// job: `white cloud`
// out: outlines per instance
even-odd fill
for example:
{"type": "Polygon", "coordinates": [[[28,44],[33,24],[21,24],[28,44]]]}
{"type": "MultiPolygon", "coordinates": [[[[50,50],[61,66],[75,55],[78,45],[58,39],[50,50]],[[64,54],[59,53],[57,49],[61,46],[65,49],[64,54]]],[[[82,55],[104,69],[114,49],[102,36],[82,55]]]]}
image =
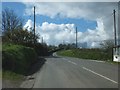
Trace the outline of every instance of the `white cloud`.
{"type": "Polygon", "coordinates": [[[74,24],[57,24],[45,22],[40,26],[37,26],[36,29],[36,33],[39,33],[41,37],[42,36],[44,40],[47,44],[53,45],[57,45],[63,42],[63,41],[68,42],[72,42],[70,43],[74,42],[74,38],[73,38],[75,34],[74,31],[74,24]],[[69,28],[66,28],[67,27],[69,28]]]}
{"type": "MultiPolygon", "coordinates": [[[[117,3],[109,2],[108,3],[104,2],[98,3],[99,2],[94,3],[90,2],[82,3],[75,2],[71,3],[54,3],[56,2],[51,3],[47,3],[43,2],[44,3],[38,2],[36,3],[23,3],[25,4],[27,8],[26,7],[25,13],[26,15],[30,15],[33,14],[33,6],[36,6],[36,14],[39,15],[43,15],[48,16],[52,18],[55,18],[59,16],[59,17],[64,18],[74,18],[78,19],[79,18],[83,18],[87,20],[92,20],[97,21],[97,26],[95,30],[91,30],[89,29],[83,33],[84,32],[78,32],[78,41],[81,42],[88,42],[88,43],[90,47],[94,47],[98,46],[99,42],[96,41],[100,41],[108,39],[113,39],[113,18],[112,13],[113,9],[116,9],[117,11],[117,3]]],[[[53,44],[58,45],[58,44],[63,42],[63,41],[68,43],[69,42],[73,43],[74,41],[75,43],[75,29],[74,24],[57,24],[45,22],[40,26],[37,26],[36,29],[38,33],[40,33],[41,36],[43,36],[45,41],[49,44],[53,44]],[[69,28],[66,28],[67,27],[69,28]]]]}
{"type": "MultiPolygon", "coordinates": [[[[82,41],[84,42],[88,42],[90,48],[91,47],[98,47],[101,42],[102,41],[106,40],[110,38],[107,32],[108,31],[105,31],[103,23],[103,20],[99,19],[97,19],[97,26],[95,30],[91,30],[89,29],[84,33],[83,34],[81,37],[82,37],[82,41]]],[[[110,36],[113,37],[113,36],[114,35],[110,36]]]]}
{"type": "MultiPolygon", "coordinates": [[[[75,25],[73,24],[57,24],[45,22],[40,25],[42,26],[38,25],[36,27],[36,33],[40,35],[40,37],[43,37],[44,41],[45,42],[49,45],[59,45],[59,44],[64,42],[65,43],[75,43],[75,25]]],[[[79,43],[86,42],[88,43],[89,47],[97,47],[99,44],[100,43],[96,41],[100,41],[108,39],[110,37],[107,34],[107,33],[104,29],[103,21],[101,19],[97,19],[97,26],[95,30],[91,30],[89,29],[85,32],[84,33],[79,31],[78,34],[78,41],[79,43]]],[[[31,26],[34,26],[30,24],[32,23],[33,24],[33,22],[30,21],[32,20],[28,20],[25,26],[27,26],[29,24],[31,28],[31,26]],[[31,22],[31,23],[27,23],[30,22],[31,22]]],[[[41,40],[42,39],[38,40],[41,41],[41,40]]]]}
{"type": "Polygon", "coordinates": [[[88,2],[83,3],[85,2],[78,3],[80,2],[71,2],[73,3],[68,2],[64,3],[66,2],[59,3],[61,2],[58,2],[54,3],[56,2],[50,3],[42,2],[32,3],[34,2],[29,3],[31,2],[27,3],[26,2],[24,3],[27,7],[25,11],[27,15],[29,15],[33,14],[33,6],[36,6],[36,14],[40,15],[44,15],[48,16],[52,18],[56,17],[58,15],[61,17],[77,18],[85,18],[93,20],[93,19],[95,20],[99,17],[101,17],[111,14],[113,9],[115,9],[117,7],[117,3],[113,2],[115,3],[111,2],[113,3],[107,2],[109,3],[103,2],[92,2],[94,3],[88,2]]]}
{"type": "Polygon", "coordinates": [[[18,1],[14,0],[2,0],[2,2],[118,2],[120,0],[16,0],[18,1]]]}
{"type": "Polygon", "coordinates": [[[33,28],[33,24],[32,20],[29,19],[24,26],[23,29],[28,29],[26,30],[31,31],[33,28]]]}

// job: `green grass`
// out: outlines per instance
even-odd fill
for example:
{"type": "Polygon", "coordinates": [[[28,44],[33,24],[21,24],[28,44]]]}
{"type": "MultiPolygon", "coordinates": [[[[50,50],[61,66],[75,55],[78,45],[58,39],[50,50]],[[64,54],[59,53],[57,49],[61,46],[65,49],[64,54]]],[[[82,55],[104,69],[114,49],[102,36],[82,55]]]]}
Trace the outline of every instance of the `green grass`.
{"type": "Polygon", "coordinates": [[[0,70],[0,79],[2,79],[2,70],[0,70]]]}
{"type": "Polygon", "coordinates": [[[2,51],[2,43],[0,41],[0,51],[2,51]]]}
{"type": "Polygon", "coordinates": [[[0,36],[0,51],[2,51],[2,38],[0,36]]]}
{"type": "Polygon", "coordinates": [[[110,60],[111,61],[112,60],[112,56],[108,54],[103,52],[102,50],[96,49],[73,49],[69,50],[63,50],[56,53],[59,55],[73,57],[75,57],[84,59],[88,59],[99,60],[104,60],[105,61],[110,60]]]}
{"type": "Polygon", "coordinates": [[[9,44],[7,43],[5,44],[3,44],[3,50],[2,50],[3,52],[2,57],[3,69],[13,71],[17,73],[26,73],[27,70],[34,61],[35,61],[37,56],[36,55],[36,51],[35,53],[34,49],[20,45],[9,44]]]}
{"type": "Polygon", "coordinates": [[[2,72],[2,77],[3,79],[12,80],[23,80],[24,78],[24,76],[16,73],[15,72],[7,71],[6,70],[2,72]]]}
{"type": "Polygon", "coordinates": [[[65,51],[61,51],[57,52],[58,55],[67,56],[74,57],[75,55],[72,50],[63,50],[65,51]]]}
{"type": "Polygon", "coordinates": [[[112,64],[116,64],[120,65],[120,62],[108,61],[107,62],[112,64]]]}

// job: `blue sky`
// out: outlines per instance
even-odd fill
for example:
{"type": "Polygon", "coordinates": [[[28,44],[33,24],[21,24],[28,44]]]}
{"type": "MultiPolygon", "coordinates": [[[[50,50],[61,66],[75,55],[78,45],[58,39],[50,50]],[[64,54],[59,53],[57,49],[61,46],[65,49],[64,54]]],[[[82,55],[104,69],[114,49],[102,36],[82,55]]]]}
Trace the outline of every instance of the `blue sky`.
{"type": "MultiPolygon", "coordinates": [[[[30,27],[33,27],[33,6],[37,7],[36,8],[36,33],[40,35],[40,38],[43,37],[45,43],[46,43],[49,45],[58,45],[64,41],[66,44],[69,43],[75,43],[75,28],[77,25],[78,31],[78,43],[83,43],[87,42],[88,46],[91,47],[95,47],[99,46],[100,43],[97,42],[101,42],[104,40],[113,39],[113,18],[112,13],[113,9],[116,9],[117,12],[117,2],[60,2],[43,2],[45,3],[37,2],[2,2],[2,9],[3,11],[6,7],[7,8],[14,10],[16,14],[24,19],[24,25],[23,29],[26,28],[29,30],[30,27]],[[69,28],[64,28],[67,27],[69,28]]],[[[41,42],[41,39],[38,40],[41,42]]]]}
{"type": "MultiPolygon", "coordinates": [[[[69,23],[73,24],[74,23],[76,27],[77,25],[78,30],[79,32],[79,30],[83,32],[85,32],[88,28],[91,29],[95,29],[97,25],[97,22],[92,20],[85,20],[84,18],[78,19],[74,18],[76,19],[72,18],[64,18],[59,16],[59,15],[55,17],[57,18],[51,18],[47,16],[43,15],[36,15],[36,24],[42,25],[43,22],[46,22],[58,24],[65,24],[69,23]]],[[[24,23],[25,25],[25,21],[26,23],[28,19],[31,19],[33,22],[33,15],[23,15],[25,14],[25,10],[26,6],[22,3],[18,2],[4,2],[3,1],[2,6],[3,11],[6,7],[7,8],[14,10],[16,14],[24,19],[24,23]]]]}

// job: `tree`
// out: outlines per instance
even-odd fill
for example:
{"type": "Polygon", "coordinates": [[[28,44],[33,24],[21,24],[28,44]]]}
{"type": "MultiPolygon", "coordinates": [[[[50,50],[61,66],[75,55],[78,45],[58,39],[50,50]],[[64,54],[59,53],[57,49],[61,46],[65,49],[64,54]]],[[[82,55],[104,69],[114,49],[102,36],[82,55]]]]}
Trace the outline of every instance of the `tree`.
{"type": "MultiPolygon", "coordinates": [[[[14,30],[10,31],[6,31],[4,34],[3,38],[3,42],[8,42],[12,43],[26,45],[35,43],[34,42],[34,36],[33,32],[29,32],[26,30],[14,30]]],[[[37,42],[39,38],[39,36],[37,35],[35,35],[35,42],[37,42]]]]}
{"type": "Polygon", "coordinates": [[[22,29],[23,25],[23,19],[17,16],[14,11],[7,8],[3,10],[2,13],[2,30],[5,31],[10,31],[15,30],[22,29]]]}
{"type": "Polygon", "coordinates": [[[114,44],[113,40],[108,40],[104,41],[104,42],[100,44],[102,49],[103,49],[103,53],[108,57],[106,58],[111,58],[112,60],[113,56],[112,58],[113,54],[113,50],[114,44]]]}
{"type": "MultiPolygon", "coordinates": [[[[4,34],[3,35],[3,42],[10,42],[18,44],[32,44],[34,41],[34,35],[32,31],[30,32],[26,31],[28,30],[23,30],[23,19],[17,16],[17,14],[12,10],[8,9],[4,9],[2,12],[2,29],[4,34]]],[[[37,35],[35,35],[35,41],[36,43],[39,36],[37,35]]]]}
{"type": "Polygon", "coordinates": [[[113,48],[114,47],[114,43],[113,40],[107,40],[101,43],[100,44],[102,48],[108,50],[113,48]]]}
{"type": "Polygon", "coordinates": [[[67,49],[65,50],[70,49],[74,49],[75,47],[75,43],[72,43],[68,44],[60,44],[57,46],[61,49],[67,49]]]}
{"type": "Polygon", "coordinates": [[[23,45],[25,46],[34,48],[36,52],[40,55],[47,55],[48,53],[47,46],[46,44],[42,44],[38,43],[39,35],[36,34],[34,39],[34,34],[32,29],[30,32],[27,30],[23,30],[23,19],[17,16],[17,14],[12,10],[8,9],[4,9],[2,12],[2,27],[3,33],[2,38],[3,44],[4,42],[18,44],[23,45]],[[35,39],[35,43],[34,45],[34,41],[35,39]]]}

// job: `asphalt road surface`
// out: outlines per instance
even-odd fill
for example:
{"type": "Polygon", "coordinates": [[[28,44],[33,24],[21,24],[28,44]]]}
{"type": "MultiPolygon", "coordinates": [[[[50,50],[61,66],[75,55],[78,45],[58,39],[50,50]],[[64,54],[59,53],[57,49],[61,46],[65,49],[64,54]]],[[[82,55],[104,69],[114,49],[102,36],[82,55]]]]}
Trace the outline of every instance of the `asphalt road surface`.
{"type": "Polygon", "coordinates": [[[42,68],[36,73],[35,78],[33,84],[34,85],[29,84],[27,84],[32,86],[32,88],[118,88],[118,65],[114,64],[112,64],[100,61],[89,60],[85,60],[76,58],[64,57],[58,57],[54,56],[56,57],[45,57],[46,61],[42,68]]]}

